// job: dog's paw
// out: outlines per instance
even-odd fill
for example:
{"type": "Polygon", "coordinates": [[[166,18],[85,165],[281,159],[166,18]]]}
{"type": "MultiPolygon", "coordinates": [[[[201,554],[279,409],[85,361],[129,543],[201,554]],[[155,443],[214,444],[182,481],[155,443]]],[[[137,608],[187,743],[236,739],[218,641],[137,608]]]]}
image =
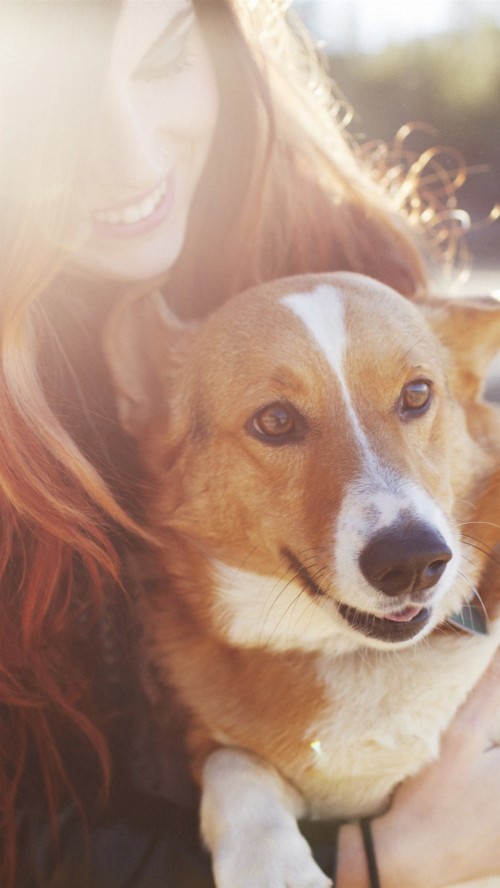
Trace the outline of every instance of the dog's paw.
{"type": "Polygon", "coordinates": [[[215,881],[218,888],[331,888],[332,882],[322,871],[314,861],[308,844],[298,831],[295,835],[281,829],[271,828],[266,830],[262,829],[246,836],[240,836],[237,841],[228,842],[219,848],[213,861],[215,881]]]}

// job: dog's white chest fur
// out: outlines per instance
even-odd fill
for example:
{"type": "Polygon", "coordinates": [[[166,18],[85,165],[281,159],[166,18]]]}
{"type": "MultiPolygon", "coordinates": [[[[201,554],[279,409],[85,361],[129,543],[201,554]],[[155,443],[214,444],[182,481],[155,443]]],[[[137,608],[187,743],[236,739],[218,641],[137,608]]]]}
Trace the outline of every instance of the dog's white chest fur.
{"type": "MultiPolygon", "coordinates": [[[[203,834],[213,853],[216,882],[224,888],[237,884],[250,888],[259,885],[330,888],[331,883],[311,860],[305,841],[294,825],[294,817],[348,819],[373,814],[385,807],[395,786],[438,755],[440,737],[455,712],[478,679],[496,649],[500,635],[500,620],[488,636],[434,636],[418,645],[390,654],[377,651],[318,659],[319,677],[331,701],[303,741],[310,749],[310,759],[303,769],[287,776],[272,768],[271,764],[228,745],[211,755],[205,764],[202,809],[203,834]],[[237,881],[242,871],[248,874],[248,880],[237,881]]],[[[467,888],[500,888],[499,877],[467,883],[467,888]]],[[[491,741],[500,738],[500,718],[497,726],[492,725],[491,741]]]]}
{"type": "MultiPolygon", "coordinates": [[[[213,853],[217,884],[224,888],[237,884],[250,888],[258,885],[327,888],[332,884],[311,860],[306,844],[294,824],[295,817],[348,819],[375,813],[385,807],[395,786],[437,756],[441,734],[457,709],[480,676],[499,643],[500,622],[496,623],[489,636],[432,636],[427,642],[390,654],[377,651],[318,659],[319,677],[331,700],[303,740],[310,750],[308,764],[288,775],[273,768],[272,764],[229,745],[212,754],[205,764],[202,809],[203,834],[213,853]],[[248,880],[237,881],[241,871],[248,873],[248,880]]],[[[499,877],[467,883],[467,888],[499,888],[499,877]]],[[[500,721],[492,727],[491,741],[500,738],[500,721]]]]}
{"type": "Polygon", "coordinates": [[[303,776],[302,788],[307,800],[310,815],[321,818],[358,816],[377,812],[385,806],[391,792],[401,780],[419,771],[423,764],[437,757],[441,733],[482,673],[498,644],[500,627],[497,622],[489,636],[434,636],[413,647],[392,653],[373,651],[347,655],[334,660],[326,656],[320,660],[320,677],[332,701],[305,739],[311,747],[311,767],[303,776]]]}

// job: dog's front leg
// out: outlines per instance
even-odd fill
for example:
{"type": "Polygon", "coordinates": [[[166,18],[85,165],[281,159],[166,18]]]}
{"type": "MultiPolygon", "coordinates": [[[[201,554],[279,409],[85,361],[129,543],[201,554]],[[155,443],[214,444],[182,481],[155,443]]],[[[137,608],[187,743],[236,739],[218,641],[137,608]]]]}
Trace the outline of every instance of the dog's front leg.
{"type": "Polygon", "coordinates": [[[332,884],[313,860],[309,846],[298,829],[296,818],[304,814],[304,804],[298,792],[280,776],[274,768],[251,754],[232,748],[221,748],[210,755],[204,766],[201,814],[202,836],[212,854],[215,880],[218,888],[327,888],[332,884]]]}

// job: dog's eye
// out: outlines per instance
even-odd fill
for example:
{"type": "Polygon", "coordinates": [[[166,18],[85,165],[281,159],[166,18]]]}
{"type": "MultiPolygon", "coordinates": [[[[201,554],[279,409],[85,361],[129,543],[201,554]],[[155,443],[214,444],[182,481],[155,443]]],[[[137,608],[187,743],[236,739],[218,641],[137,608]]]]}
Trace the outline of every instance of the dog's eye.
{"type": "Polygon", "coordinates": [[[264,407],[254,414],[247,426],[247,430],[252,434],[269,442],[278,444],[296,440],[300,437],[304,429],[304,421],[298,412],[289,404],[285,402],[275,402],[264,407]]]}
{"type": "Polygon", "coordinates": [[[432,393],[432,387],[430,382],[426,380],[414,380],[406,385],[403,389],[400,397],[399,406],[400,412],[403,417],[408,417],[418,415],[425,412],[431,403],[432,393]]]}

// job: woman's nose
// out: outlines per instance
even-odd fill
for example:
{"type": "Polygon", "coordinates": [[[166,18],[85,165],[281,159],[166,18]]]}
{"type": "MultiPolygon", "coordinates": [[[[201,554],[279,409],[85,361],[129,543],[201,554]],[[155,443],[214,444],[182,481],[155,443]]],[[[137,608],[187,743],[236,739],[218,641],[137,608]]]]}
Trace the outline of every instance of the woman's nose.
{"type": "Polygon", "coordinates": [[[167,164],[155,126],[148,118],[146,113],[137,109],[129,96],[114,92],[104,107],[98,123],[94,150],[90,163],[90,173],[96,184],[104,188],[118,188],[146,189],[157,183],[159,178],[165,174],[167,164]]]}

